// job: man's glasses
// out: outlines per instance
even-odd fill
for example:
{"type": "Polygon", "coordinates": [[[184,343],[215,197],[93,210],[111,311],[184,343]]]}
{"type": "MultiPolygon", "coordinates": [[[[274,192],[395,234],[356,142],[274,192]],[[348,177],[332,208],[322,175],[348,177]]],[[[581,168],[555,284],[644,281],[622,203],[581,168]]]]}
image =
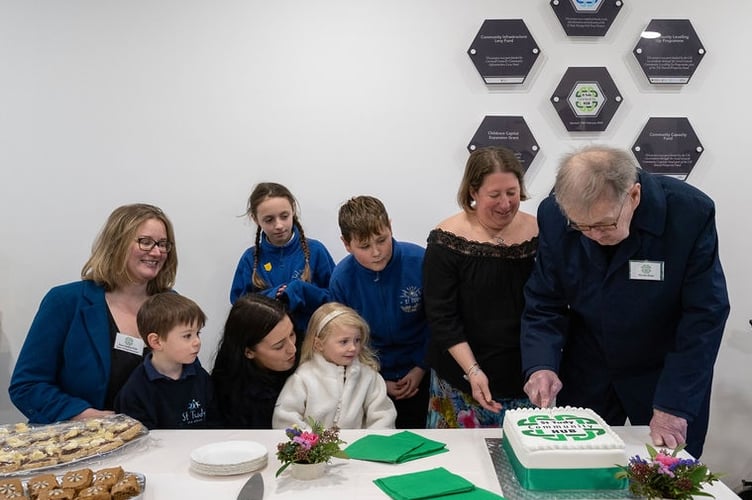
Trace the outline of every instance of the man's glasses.
{"type": "Polygon", "coordinates": [[[161,253],[169,253],[172,248],[172,242],[165,239],[157,241],[150,237],[140,237],[136,239],[136,240],[141,251],[149,252],[156,246],[161,253]]]}
{"type": "Polygon", "coordinates": [[[616,230],[627,198],[630,196],[628,192],[623,198],[617,217],[612,223],[602,223],[590,225],[583,224],[579,224],[568,219],[567,219],[568,227],[574,230],[582,232],[588,232],[594,230],[608,232],[616,230]]]}

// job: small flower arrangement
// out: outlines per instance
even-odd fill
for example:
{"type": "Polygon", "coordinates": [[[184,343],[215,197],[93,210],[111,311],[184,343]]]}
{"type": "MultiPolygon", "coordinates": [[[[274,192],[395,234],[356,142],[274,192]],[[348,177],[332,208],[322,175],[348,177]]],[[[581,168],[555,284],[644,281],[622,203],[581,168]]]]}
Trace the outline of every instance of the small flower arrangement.
{"type": "Polygon", "coordinates": [[[280,475],[285,469],[293,463],[310,464],[328,462],[332,457],[343,458],[348,458],[346,454],[339,446],[346,443],[339,438],[339,428],[335,426],[325,430],[320,423],[309,417],[308,422],[311,430],[304,430],[296,425],[285,430],[288,440],[277,445],[277,458],[284,464],[276,471],[276,476],[280,475]]]}
{"type": "Polygon", "coordinates": [[[681,445],[670,453],[666,449],[657,450],[650,445],[646,445],[649,455],[649,460],[636,456],[630,458],[627,466],[621,466],[621,471],[617,473],[617,478],[629,480],[629,488],[632,494],[652,499],[657,498],[665,498],[687,500],[691,500],[692,496],[714,496],[701,490],[702,484],[711,484],[719,479],[721,475],[710,472],[706,466],[697,460],[677,457],[678,452],[683,449],[685,445],[681,445]]]}

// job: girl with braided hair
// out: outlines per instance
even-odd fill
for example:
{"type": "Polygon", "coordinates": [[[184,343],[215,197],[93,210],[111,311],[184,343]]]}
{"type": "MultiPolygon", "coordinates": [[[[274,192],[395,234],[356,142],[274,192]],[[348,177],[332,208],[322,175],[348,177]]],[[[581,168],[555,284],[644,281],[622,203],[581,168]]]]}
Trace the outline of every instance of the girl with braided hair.
{"type": "Polygon", "coordinates": [[[284,302],[287,306],[301,343],[310,317],[319,306],[328,301],[329,280],[334,267],[334,261],[324,245],[317,240],[306,238],[298,216],[298,205],[296,199],[286,187],[278,183],[264,182],[255,186],[248,200],[246,213],[257,226],[254,246],[247,249],[240,258],[231,287],[230,300],[233,305],[238,298],[247,293],[258,293],[284,302]]]}

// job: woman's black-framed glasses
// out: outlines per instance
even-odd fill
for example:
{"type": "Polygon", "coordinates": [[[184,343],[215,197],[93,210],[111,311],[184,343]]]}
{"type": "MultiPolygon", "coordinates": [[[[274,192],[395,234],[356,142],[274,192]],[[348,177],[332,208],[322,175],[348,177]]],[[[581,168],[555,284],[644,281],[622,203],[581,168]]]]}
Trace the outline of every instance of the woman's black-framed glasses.
{"type": "Polygon", "coordinates": [[[161,240],[155,240],[150,237],[140,237],[135,239],[136,240],[141,251],[149,252],[156,246],[161,253],[169,253],[172,248],[172,242],[165,239],[161,240]]]}

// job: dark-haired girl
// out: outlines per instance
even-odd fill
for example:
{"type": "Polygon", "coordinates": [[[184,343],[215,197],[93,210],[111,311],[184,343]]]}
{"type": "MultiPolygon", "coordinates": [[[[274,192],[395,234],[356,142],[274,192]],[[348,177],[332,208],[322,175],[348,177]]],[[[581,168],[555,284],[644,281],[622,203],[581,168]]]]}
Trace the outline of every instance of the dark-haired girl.
{"type": "Polygon", "coordinates": [[[319,306],[328,301],[328,289],[330,277],[334,267],[334,261],[324,245],[319,241],[306,238],[298,216],[297,201],[285,186],[275,183],[259,183],[253,190],[248,200],[246,213],[257,225],[255,245],[244,252],[237,266],[230,293],[230,300],[233,305],[239,297],[247,293],[259,293],[286,303],[301,342],[310,317],[319,306]]]}
{"type": "Polygon", "coordinates": [[[291,320],[281,302],[258,294],[248,294],[239,298],[232,307],[228,315],[211,374],[218,406],[227,428],[246,429],[271,429],[273,409],[278,396],[286,380],[293,372],[297,363],[296,337],[291,320]]]}

